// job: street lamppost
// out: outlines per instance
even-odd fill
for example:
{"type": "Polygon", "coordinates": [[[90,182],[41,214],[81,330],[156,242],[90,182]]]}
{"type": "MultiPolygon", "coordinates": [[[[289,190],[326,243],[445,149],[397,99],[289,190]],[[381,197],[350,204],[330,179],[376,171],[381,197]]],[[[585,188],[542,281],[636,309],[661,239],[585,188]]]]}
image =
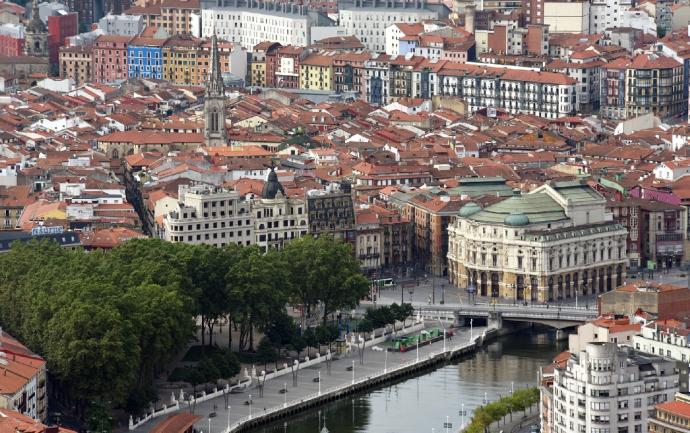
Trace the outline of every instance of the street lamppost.
{"type": "Polygon", "coordinates": [[[321,379],[320,381],[321,375],[319,370],[318,375],[318,394],[320,397],[321,393],[321,379]]]}
{"type": "Polygon", "coordinates": [[[506,286],[514,292],[514,305],[518,304],[517,303],[517,294],[516,285],[512,283],[507,283],[506,286]]]}
{"type": "Polygon", "coordinates": [[[353,359],[352,361],[352,384],[354,384],[355,378],[355,363],[353,359]]]}
{"type": "Polygon", "coordinates": [[[435,276],[432,269],[432,304],[435,304],[435,276]]]}
{"type": "Polygon", "coordinates": [[[386,347],[385,351],[384,364],[384,373],[388,372],[387,371],[387,356],[388,350],[386,347]]]}
{"type": "Polygon", "coordinates": [[[284,383],[284,408],[288,407],[287,406],[287,383],[284,383]]]}
{"type": "Polygon", "coordinates": [[[227,414],[227,430],[230,431],[230,414],[231,406],[226,406],[227,414]]]}
{"type": "Polygon", "coordinates": [[[299,367],[299,363],[298,360],[295,359],[292,365],[292,371],[293,383],[293,387],[297,387],[297,376],[299,367]]]}
{"type": "Polygon", "coordinates": [[[359,344],[358,345],[359,352],[360,364],[363,365],[364,351],[364,346],[365,342],[364,338],[360,335],[358,341],[359,344]]]}
{"type": "Polygon", "coordinates": [[[470,318],[470,342],[472,341],[473,337],[473,320],[474,319],[470,318]]]}
{"type": "Polygon", "coordinates": [[[253,418],[252,417],[252,396],[253,395],[249,394],[249,419],[253,418]]]}

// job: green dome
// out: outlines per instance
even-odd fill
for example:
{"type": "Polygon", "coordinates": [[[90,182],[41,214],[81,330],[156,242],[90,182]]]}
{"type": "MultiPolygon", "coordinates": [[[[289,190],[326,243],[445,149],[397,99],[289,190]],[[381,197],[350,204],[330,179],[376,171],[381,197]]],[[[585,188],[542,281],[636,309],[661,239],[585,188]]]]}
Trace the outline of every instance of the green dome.
{"type": "Polygon", "coordinates": [[[482,211],[481,210],[480,206],[473,202],[469,202],[460,209],[459,214],[460,217],[468,217],[480,211],[482,211]]]}
{"type": "Polygon", "coordinates": [[[508,215],[504,219],[504,224],[511,226],[527,226],[530,222],[529,217],[525,214],[519,211],[514,210],[508,215]]]}

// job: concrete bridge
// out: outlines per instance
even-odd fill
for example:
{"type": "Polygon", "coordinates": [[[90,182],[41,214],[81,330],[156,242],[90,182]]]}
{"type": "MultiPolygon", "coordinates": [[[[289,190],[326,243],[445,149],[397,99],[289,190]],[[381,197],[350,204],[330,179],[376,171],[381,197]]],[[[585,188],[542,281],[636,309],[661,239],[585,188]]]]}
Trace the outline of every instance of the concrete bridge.
{"type": "Polygon", "coordinates": [[[417,306],[416,311],[425,318],[437,318],[443,320],[451,320],[459,326],[465,325],[468,319],[477,318],[487,319],[488,329],[503,329],[503,321],[537,323],[549,326],[560,330],[580,325],[588,321],[595,319],[598,315],[596,308],[577,307],[573,306],[496,304],[479,304],[451,305],[417,306]]]}

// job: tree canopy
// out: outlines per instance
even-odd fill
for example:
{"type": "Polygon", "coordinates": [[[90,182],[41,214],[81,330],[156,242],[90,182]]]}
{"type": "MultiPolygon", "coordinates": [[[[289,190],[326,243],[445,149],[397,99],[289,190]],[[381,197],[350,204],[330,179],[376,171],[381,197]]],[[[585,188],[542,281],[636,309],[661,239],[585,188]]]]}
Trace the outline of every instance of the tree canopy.
{"type": "Polygon", "coordinates": [[[308,317],[318,304],[324,307],[322,316],[325,323],[328,315],[339,309],[352,308],[369,292],[369,282],[361,273],[359,263],[353,255],[349,244],[342,242],[334,241],[331,237],[323,236],[318,238],[304,237],[290,242],[283,251],[290,265],[290,276],[291,297],[294,303],[303,305],[308,317]]]}
{"type": "MultiPolygon", "coordinates": [[[[114,407],[148,406],[153,380],[187,344],[194,334],[196,317],[200,318],[203,344],[211,346],[214,327],[227,318],[241,330],[240,348],[254,350],[254,329],[265,332],[275,347],[291,343],[299,350],[303,343],[286,313],[286,304],[291,301],[303,304],[310,310],[321,304],[324,318],[338,309],[353,307],[368,292],[368,283],[361,273],[349,245],[328,237],[306,237],[292,242],[282,251],[261,252],[257,247],[228,246],[220,249],[203,245],[189,245],[152,239],[133,240],[109,251],[66,250],[51,242],[16,243],[8,253],[0,255],[0,325],[47,360],[56,395],[82,414],[94,401],[114,407]]],[[[238,371],[233,362],[220,359],[205,360],[198,370],[204,373],[192,381],[215,380],[238,371]]],[[[262,348],[263,356],[269,353],[267,341],[262,348]]]]}

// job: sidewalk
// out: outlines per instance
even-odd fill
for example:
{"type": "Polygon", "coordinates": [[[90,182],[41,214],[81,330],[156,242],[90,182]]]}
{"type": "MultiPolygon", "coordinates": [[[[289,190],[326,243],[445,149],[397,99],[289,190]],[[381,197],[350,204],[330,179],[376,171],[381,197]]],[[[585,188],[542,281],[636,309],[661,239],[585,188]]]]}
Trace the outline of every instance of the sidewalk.
{"type": "MultiPolygon", "coordinates": [[[[291,374],[266,381],[264,386],[263,397],[259,397],[259,389],[255,386],[242,393],[228,395],[228,408],[223,397],[217,398],[196,404],[195,408],[185,408],[202,417],[195,425],[197,430],[216,433],[224,431],[228,426],[250,415],[255,416],[272,408],[282,407],[287,402],[301,399],[323,390],[351,383],[353,380],[369,377],[387,368],[391,368],[417,358],[416,350],[403,353],[380,351],[366,348],[363,355],[363,365],[359,361],[359,355],[356,351],[351,354],[332,361],[329,369],[326,362],[298,370],[296,387],[291,374]],[[212,411],[216,416],[208,418],[212,411]],[[314,380],[320,377],[321,381],[314,380]]],[[[470,330],[465,328],[455,329],[456,335],[446,341],[447,347],[457,347],[467,344],[470,339],[470,330]]],[[[420,360],[429,354],[440,350],[443,346],[443,340],[420,348],[419,353],[420,360]]],[[[165,418],[161,417],[148,422],[132,431],[139,433],[149,432],[157,423],[165,418]]],[[[485,328],[476,326],[473,330],[473,336],[480,336],[485,328]]]]}
{"type": "Polygon", "coordinates": [[[525,430],[529,431],[529,428],[532,424],[539,423],[539,407],[537,403],[531,407],[531,411],[528,409],[524,415],[519,412],[513,414],[513,420],[510,422],[510,415],[506,415],[500,424],[498,423],[491,424],[490,431],[496,433],[520,433],[525,430]]]}

